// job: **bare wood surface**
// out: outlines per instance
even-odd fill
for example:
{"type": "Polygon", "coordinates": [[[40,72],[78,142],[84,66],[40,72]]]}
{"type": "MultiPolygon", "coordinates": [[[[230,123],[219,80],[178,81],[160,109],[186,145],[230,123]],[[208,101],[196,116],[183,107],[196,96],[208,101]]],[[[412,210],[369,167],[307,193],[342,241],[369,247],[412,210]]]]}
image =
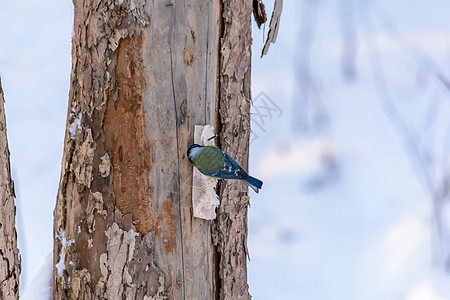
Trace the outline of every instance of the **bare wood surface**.
{"type": "Polygon", "coordinates": [[[7,139],[6,128],[6,121],[4,105],[5,100],[0,80],[0,199],[1,203],[0,208],[0,299],[10,300],[19,298],[19,284],[20,266],[19,251],[17,247],[17,236],[15,226],[15,222],[16,210],[14,202],[14,184],[11,177],[10,166],[10,156],[7,139]]]}

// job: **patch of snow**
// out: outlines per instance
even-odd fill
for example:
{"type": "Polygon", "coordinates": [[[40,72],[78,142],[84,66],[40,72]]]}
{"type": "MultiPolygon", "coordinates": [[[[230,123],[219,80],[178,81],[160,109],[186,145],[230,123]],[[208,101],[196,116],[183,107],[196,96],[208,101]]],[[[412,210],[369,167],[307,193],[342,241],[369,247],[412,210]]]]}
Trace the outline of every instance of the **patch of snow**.
{"type": "Polygon", "coordinates": [[[59,261],[55,265],[57,272],[58,276],[62,276],[65,269],[65,264],[64,264],[66,252],[69,246],[73,244],[75,240],[69,240],[65,237],[65,233],[63,229],[59,229],[58,234],[57,232],[57,237],[61,242],[62,245],[59,256],[59,261]]]}
{"type": "Polygon", "coordinates": [[[406,300],[442,300],[449,299],[438,295],[436,288],[430,280],[426,280],[418,283],[409,293],[406,298],[406,300]]]}
{"type": "Polygon", "coordinates": [[[80,123],[81,125],[81,113],[80,111],[77,115],[75,112],[73,108],[70,114],[70,118],[74,119],[73,120],[70,124],[68,129],[69,133],[70,139],[74,140],[76,136],[77,129],[79,129],[81,128],[80,123]]]}
{"type": "Polygon", "coordinates": [[[32,280],[27,286],[24,291],[23,295],[19,296],[21,300],[47,300],[52,299],[52,284],[53,262],[53,254],[51,251],[47,256],[44,263],[36,275],[32,280]]]}
{"type": "Polygon", "coordinates": [[[398,221],[386,231],[383,241],[384,247],[386,254],[383,267],[384,267],[385,272],[391,276],[401,274],[401,271],[408,270],[408,266],[420,248],[425,242],[429,242],[430,230],[429,224],[413,215],[402,220],[398,221]]]}

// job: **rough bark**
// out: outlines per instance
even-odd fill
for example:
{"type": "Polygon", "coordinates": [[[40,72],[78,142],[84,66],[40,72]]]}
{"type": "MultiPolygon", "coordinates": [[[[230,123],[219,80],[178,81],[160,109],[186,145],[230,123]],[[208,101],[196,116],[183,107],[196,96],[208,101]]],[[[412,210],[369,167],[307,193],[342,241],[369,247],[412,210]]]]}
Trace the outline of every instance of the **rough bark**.
{"type": "Polygon", "coordinates": [[[19,295],[19,286],[20,264],[19,251],[17,247],[17,236],[15,226],[15,220],[16,210],[14,202],[14,184],[11,177],[10,166],[10,155],[7,141],[6,126],[6,120],[4,106],[4,96],[0,80],[0,199],[1,203],[0,208],[0,299],[18,299],[19,295]]]}
{"type": "MultiPolygon", "coordinates": [[[[221,40],[220,59],[220,71],[219,75],[220,83],[219,99],[220,145],[223,150],[238,161],[247,170],[250,129],[250,120],[249,115],[251,99],[251,31],[250,22],[252,10],[252,1],[224,0],[223,5],[223,32],[221,40]]],[[[239,181],[222,181],[220,191],[221,203],[218,210],[217,219],[213,228],[213,239],[218,251],[218,256],[220,283],[220,299],[251,299],[248,291],[246,262],[247,256],[247,209],[249,202],[247,188],[239,181]]]]}
{"type": "Polygon", "coordinates": [[[220,208],[221,220],[214,227],[214,244],[211,222],[192,217],[192,167],[186,158],[186,149],[192,143],[194,125],[214,123],[224,130],[221,139],[225,148],[241,162],[247,162],[249,127],[250,72],[250,25],[251,3],[228,2],[223,5],[217,1],[114,1],[74,0],[75,18],[72,52],[72,69],[67,126],[60,184],[54,215],[54,299],[200,299],[236,299],[233,295],[248,295],[245,270],[246,216],[247,195],[242,185],[227,184],[221,193],[226,203],[220,208]],[[226,251],[242,251],[237,254],[226,251]]]}

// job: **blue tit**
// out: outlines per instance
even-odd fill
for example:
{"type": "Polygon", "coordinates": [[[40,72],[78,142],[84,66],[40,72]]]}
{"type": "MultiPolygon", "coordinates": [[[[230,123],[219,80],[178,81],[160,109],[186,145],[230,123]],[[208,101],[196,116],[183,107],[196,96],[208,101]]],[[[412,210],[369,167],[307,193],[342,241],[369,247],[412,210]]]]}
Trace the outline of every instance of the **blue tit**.
{"type": "Polygon", "coordinates": [[[190,162],[204,175],[221,179],[238,179],[243,181],[251,187],[257,194],[263,183],[262,181],[249,175],[235,160],[218,148],[214,146],[201,146],[197,144],[192,144],[187,151],[187,155],[190,162]]]}

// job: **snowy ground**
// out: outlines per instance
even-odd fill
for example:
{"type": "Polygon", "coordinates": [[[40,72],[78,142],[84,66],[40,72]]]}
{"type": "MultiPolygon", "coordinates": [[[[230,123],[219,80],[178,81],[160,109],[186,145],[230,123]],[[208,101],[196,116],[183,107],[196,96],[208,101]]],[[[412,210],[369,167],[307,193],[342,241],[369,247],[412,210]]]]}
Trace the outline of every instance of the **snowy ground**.
{"type": "MultiPolygon", "coordinates": [[[[248,245],[251,259],[248,265],[250,290],[255,299],[361,300],[382,299],[433,300],[450,299],[450,281],[436,245],[432,202],[420,168],[388,108],[391,99],[421,144],[428,145],[426,164],[431,170],[429,176],[435,184],[448,167],[447,146],[446,131],[450,110],[448,89],[444,85],[449,64],[450,26],[448,15],[450,3],[442,0],[416,1],[300,1],[286,0],[277,41],[264,58],[260,59],[264,31],[254,27],[253,67],[253,137],[250,166],[251,173],[265,182],[260,194],[251,193],[248,245]],[[437,103],[434,109],[429,109],[430,103],[437,103]],[[264,104],[274,110],[264,109],[264,104]]],[[[0,1],[0,74],[4,86],[13,176],[16,184],[19,244],[23,263],[21,294],[23,299],[45,299],[46,290],[36,296],[36,287],[47,286],[51,270],[45,262],[52,246],[52,217],[60,171],[71,63],[72,5],[70,1],[52,0],[34,1],[0,1]]],[[[265,1],[270,16],[272,1],[265,1]]]]}

